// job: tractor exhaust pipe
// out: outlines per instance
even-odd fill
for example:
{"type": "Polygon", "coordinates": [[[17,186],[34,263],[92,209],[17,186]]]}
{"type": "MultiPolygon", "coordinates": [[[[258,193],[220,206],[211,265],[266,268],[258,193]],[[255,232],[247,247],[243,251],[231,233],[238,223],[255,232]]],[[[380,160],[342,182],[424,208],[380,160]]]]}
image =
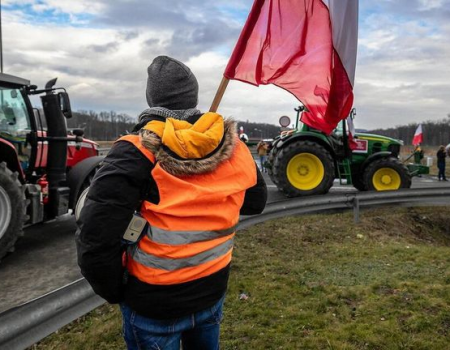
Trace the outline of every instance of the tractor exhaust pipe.
{"type": "Polygon", "coordinates": [[[57,94],[49,93],[41,97],[44,112],[47,122],[47,138],[48,142],[47,165],[47,179],[49,183],[49,205],[50,207],[48,211],[49,217],[54,217],[58,216],[61,209],[61,205],[60,201],[62,197],[60,191],[62,183],[66,181],[67,138],[67,131],[65,119],[61,110],[59,97],[57,94]]]}

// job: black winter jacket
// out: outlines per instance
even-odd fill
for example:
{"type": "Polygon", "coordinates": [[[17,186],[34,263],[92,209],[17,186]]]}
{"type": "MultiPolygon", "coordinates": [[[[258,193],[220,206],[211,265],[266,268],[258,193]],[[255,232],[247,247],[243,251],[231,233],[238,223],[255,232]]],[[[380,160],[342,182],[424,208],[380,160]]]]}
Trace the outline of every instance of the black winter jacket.
{"type": "MultiPolygon", "coordinates": [[[[145,316],[160,319],[180,317],[210,307],[221,298],[225,292],[228,280],[229,266],[214,274],[198,280],[170,286],[149,285],[132,276],[127,276],[122,263],[122,255],[123,247],[121,238],[135,210],[143,199],[155,203],[159,202],[158,188],[151,175],[153,165],[131,142],[119,141],[114,144],[94,178],[78,223],[79,227],[76,233],[78,260],[81,271],[96,293],[111,303],[125,302],[137,312],[145,316]]],[[[243,205],[240,211],[241,215],[254,215],[263,212],[267,199],[267,191],[265,182],[257,166],[257,184],[246,191],[243,205]]]]}

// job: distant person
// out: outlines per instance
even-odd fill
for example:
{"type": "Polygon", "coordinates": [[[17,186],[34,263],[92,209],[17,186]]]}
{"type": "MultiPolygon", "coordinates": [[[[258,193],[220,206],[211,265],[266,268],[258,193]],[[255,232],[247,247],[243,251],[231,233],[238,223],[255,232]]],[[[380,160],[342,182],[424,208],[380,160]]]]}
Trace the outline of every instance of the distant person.
{"type": "Polygon", "coordinates": [[[416,164],[421,164],[421,162],[424,157],[424,152],[421,148],[418,144],[414,151],[414,160],[416,164]]]}
{"type": "Polygon", "coordinates": [[[266,161],[268,150],[268,145],[262,139],[257,145],[256,149],[260,160],[260,167],[261,171],[266,172],[267,172],[267,170],[264,166],[264,165],[266,161]]]}
{"type": "Polygon", "coordinates": [[[123,319],[123,333],[128,349],[180,349],[180,341],[184,350],[219,349],[219,338],[222,309],[230,271],[234,238],[240,215],[256,215],[263,211],[267,198],[267,188],[248,148],[237,138],[235,122],[216,113],[202,113],[196,109],[198,101],[198,85],[196,77],[185,64],[167,56],[159,56],[149,65],[146,95],[149,108],[142,112],[132,133],[121,138],[114,144],[94,178],[78,222],[77,239],[78,261],[81,271],[96,293],[111,303],[120,303],[123,319]],[[125,233],[132,217],[139,223],[141,238],[134,242],[125,233]]]}
{"type": "Polygon", "coordinates": [[[447,181],[445,171],[446,161],[445,159],[447,156],[445,149],[446,148],[442,145],[441,145],[437,153],[437,164],[439,171],[438,176],[438,180],[441,181],[447,181]]]}

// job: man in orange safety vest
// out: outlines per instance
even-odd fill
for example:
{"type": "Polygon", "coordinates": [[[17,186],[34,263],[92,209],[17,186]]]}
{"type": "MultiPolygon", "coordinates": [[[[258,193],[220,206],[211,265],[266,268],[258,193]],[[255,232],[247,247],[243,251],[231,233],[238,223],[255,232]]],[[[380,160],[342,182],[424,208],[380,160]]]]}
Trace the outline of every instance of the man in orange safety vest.
{"type": "Polygon", "coordinates": [[[216,113],[202,113],[196,109],[198,101],[198,83],[190,69],[181,62],[166,56],[159,56],[149,65],[146,95],[149,108],[142,112],[133,133],[116,141],[93,180],[78,222],[77,240],[78,260],[83,274],[97,293],[111,303],[120,303],[124,326],[124,336],[128,349],[180,349],[180,341],[185,349],[219,349],[219,328],[230,269],[234,238],[240,215],[252,215],[262,213],[267,199],[267,190],[264,180],[247,147],[238,137],[235,122],[216,113]],[[128,241],[123,233],[133,229],[132,225],[143,229],[137,241],[128,241]]]}

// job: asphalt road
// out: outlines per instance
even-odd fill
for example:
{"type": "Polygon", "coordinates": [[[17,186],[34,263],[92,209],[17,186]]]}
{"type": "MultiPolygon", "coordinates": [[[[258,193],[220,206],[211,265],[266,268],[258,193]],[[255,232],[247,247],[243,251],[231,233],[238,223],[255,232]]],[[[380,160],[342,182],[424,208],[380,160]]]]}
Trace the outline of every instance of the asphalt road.
{"type": "MultiPolygon", "coordinates": [[[[66,215],[56,220],[43,224],[35,225],[25,229],[25,236],[17,243],[15,252],[4,258],[0,264],[0,312],[14,307],[62,287],[82,277],[77,266],[74,233],[76,229],[75,221],[73,215],[66,215]]],[[[441,186],[450,188],[450,182],[438,182],[436,177],[425,176],[420,178],[413,178],[412,188],[421,188],[441,186]]],[[[265,173],[269,192],[269,202],[286,200],[283,194],[278,191],[265,173]]],[[[347,192],[357,192],[352,186],[341,186],[336,181],[329,194],[347,192]]]]}

